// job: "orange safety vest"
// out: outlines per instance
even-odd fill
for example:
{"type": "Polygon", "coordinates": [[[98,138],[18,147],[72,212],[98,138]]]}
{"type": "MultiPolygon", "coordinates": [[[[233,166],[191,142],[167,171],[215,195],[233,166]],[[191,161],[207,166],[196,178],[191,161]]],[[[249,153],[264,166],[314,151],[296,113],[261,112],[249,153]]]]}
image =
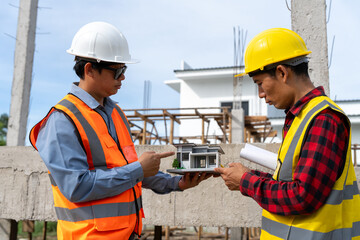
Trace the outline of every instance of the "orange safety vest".
{"type": "MultiPolygon", "coordinates": [[[[53,192],[55,208],[58,220],[58,239],[63,239],[67,240],[76,239],[128,239],[133,232],[140,235],[142,230],[142,219],[144,215],[142,207],[141,192],[141,181],[133,187],[118,195],[103,199],[77,203],[69,201],[60,191],[54,180],[49,172],[53,192]]],[[[117,104],[111,116],[113,120],[120,145],[119,147],[109,133],[106,124],[100,114],[93,110],[78,98],[72,94],[68,94],[55,106],[50,110],[46,117],[33,127],[30,133],[30,141],[36,150],[36,143],[38,134],[41,128],[46,122],[53,111],[60,111],[70,117],[80,136],[82,145],[87,156],[89,171],[95,171],[98,169],[108,169],[116,167],[120,167],[138,160],[134,145],[130,133],[130,127],[124,114],[117,104]]]]}

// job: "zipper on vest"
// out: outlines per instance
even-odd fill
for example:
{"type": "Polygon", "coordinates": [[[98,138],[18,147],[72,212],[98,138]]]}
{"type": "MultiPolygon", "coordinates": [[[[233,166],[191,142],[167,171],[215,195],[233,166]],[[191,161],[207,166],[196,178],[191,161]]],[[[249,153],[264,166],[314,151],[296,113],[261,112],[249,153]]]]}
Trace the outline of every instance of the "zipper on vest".
{"type": "MultiPolygon", "coordinates": [[[[135,222],[137,222],[135,226],[137,225],[138,227],[137,231],[137,235],[139,236],[139,232],[140,226],[139,227],[140,222],[140,218],[139,214],[140,210],[137,202],[137,198],[136,194],[135,189],[136,188],[132,187],[134,197],[134,201],[136,210],[137,221],[135,222]]],[[[121,148],[119,142],[119,138],[117,144],[117,145],[126,162],[128,163],[126,164],[129,164],[121,148]]]]}

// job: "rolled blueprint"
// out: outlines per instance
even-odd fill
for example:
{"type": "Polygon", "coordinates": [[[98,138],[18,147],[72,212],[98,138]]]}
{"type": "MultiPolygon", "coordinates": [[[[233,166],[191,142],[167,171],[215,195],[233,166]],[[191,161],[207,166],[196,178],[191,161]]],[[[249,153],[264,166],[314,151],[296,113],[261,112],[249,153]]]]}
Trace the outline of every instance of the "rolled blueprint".
{"type": "Polygon", "coordinates": [[[240,153],[240,157],[268,168],[274,170],[276,169],[277,161],[277,154],[274,153],[255,146],[250,144],[246,143],[244,148],[242,149],[240,153]]]}

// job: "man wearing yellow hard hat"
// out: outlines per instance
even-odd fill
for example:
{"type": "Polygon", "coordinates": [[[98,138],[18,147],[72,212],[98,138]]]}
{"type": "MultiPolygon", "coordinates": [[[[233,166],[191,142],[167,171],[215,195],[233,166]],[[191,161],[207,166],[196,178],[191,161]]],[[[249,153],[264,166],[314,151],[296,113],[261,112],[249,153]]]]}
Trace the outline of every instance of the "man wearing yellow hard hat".
{"type": "Polygon", "coordinates": [[[268,173],[248,169],[240,163],[231,163],[228,168],[216,169],[221,175],[225,183],[230,190],[239,190],[244,195],[253,198],[263,209],[261,239],[360,239],[360,198],[354,169],[351,157],[351,129],[350,122],[343,110],[325,95],[323,87],[315,87],[311,81],[308,72],[308,60],[307,55],[311,53],[307,48],[302,38],[296,33],[290,30],[282,28],[273,28],[262,32],[253,38],[248,45],[245,54],[245,74],[249,75],[258,86],[258,93],[260,98],[264,98],[267,103],[279,109],[284,109],[286,114],[282,135],[283,141],[279,149],[277,167],[273,175],[268,173]]]}

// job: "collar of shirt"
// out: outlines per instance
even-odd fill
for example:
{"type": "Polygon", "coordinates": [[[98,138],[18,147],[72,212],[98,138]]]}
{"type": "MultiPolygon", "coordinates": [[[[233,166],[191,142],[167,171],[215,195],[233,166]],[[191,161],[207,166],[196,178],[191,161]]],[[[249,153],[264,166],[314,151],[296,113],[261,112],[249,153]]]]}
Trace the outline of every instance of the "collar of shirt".
{"type": "Polygon", "coordinates": [[[98,109],[103,109],[105,108],[106,111],[108,111],[112,112],[112,110],[117,102],[114,101],[108,97],[107,96],[104,100],[104,107],[102,106],[87,92],[78,86],[79,84],[79,82],[74,82],[71,88],[71,89],[70,93],[74,95],[84,102],[87,105],[91,108],[93,109],[100,108],[98,109]]]}
{"type": "Polygon", "coordinates": [[[321,86],[318,87],[314,89],[309,92],[299,100],[289,109],[285,111],[285,112],[287,116],[290,114],[294,116],[297,116],[305,105],[308,102],[312,99],[319,96],[325,96],[324,88],[321,86]]]}

